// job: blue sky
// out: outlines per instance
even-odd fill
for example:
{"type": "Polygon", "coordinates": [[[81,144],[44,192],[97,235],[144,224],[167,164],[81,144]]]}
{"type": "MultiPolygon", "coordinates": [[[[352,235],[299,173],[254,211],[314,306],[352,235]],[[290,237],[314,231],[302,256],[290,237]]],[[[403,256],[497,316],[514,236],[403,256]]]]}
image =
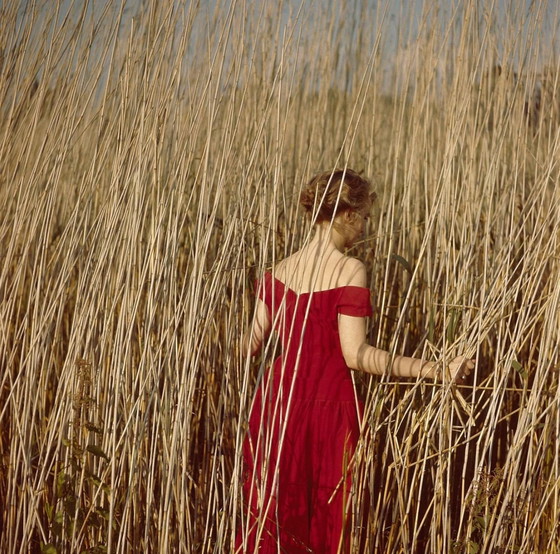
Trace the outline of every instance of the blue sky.
{"type": "MultiPolygon", "coordinates": [[[[292,55],[300,60],[311,54],[305,36],[326,36],[332,41],[335,37],[342,58],[352,57],[358,36],[362,36],[362,49],[369,50],[380,38],[382,55],[379,61],[388,75],[395,68],[410,67],[412,72],[421,48],[420,44],[433,29],[446,38],[448,47],[458,40],[467,15],[464,11],[465,5],[476,6],[476,18],[481,36],[486,36],[485,56],[489,62],[512,66],[520,73],[525,66],[542,67],[546,64],[558,63],[560,36],[559,28],[560,4],[559,0],[460,0],[282,0],[175,0],[175,6],[186,14],[193,6],[197,6],[197,17],[191,39],[193,43],[200,41],[211,46],[216,40],[220,26],[232,8],[239,21],[245,21],[247,56],[251,55],[251,48],[258,49],[264,27],[273,18],[272,28],[276,29],[279,47],[289,36],[300,41],[299,50],[292,50],[292,55]]],[[[28,0],[20,3],[20,11],[31,5],[41,6],[41,17],[34,20],[36,29],[50,20],[51,33],[55,33],[56,29],[68,14],[75,20],[85,10],[87,24],[84,28],[93,29],[96,22],[105,14],[106,20],[114,20],[121,9],[120,37],[125,45],[130,29],[131,23],[140,10],[165,4],[162,0],[47,0],[32,2],[28,0]]],[[[320,47],[327,51],[332,45],[326,42],[320,47]]],[[[442,56],[441,69],[449,60],[442,56]]],[[[180,22],[176,31],[181,32],[180,22]]]]}

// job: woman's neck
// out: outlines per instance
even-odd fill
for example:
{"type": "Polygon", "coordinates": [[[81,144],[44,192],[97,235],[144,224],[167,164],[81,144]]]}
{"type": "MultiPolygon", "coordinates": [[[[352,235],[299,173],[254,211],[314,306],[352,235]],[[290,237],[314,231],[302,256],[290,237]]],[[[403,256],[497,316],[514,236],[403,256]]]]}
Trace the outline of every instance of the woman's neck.
{"type": "Polygon", "coordinates": [[[338,230],[336,221],[332,223],[329,221],[317,223],[315,226],[315,234],[310,244],[310,246],[326,251],[335,249],[342,253],[344,252],[345,246],[345,238],[338,230]]]}

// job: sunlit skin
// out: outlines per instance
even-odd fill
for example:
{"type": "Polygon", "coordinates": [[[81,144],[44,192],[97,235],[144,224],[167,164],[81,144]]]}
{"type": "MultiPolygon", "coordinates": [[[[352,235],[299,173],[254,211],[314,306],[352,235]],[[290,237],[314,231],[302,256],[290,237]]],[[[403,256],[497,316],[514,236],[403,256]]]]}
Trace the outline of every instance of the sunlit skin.
{"type": "MultiPolygon", "coordinates": [[[[359,212],[348,210],[337,214],[332,223],[327,221],[316,224],[314,237],[309,244],[276,265],[275,276],[291,289],[300,293],[346,286],[367,287],[367,277],[365,265],[360,261],[343,253],[363,235],[365,221],[371,206],[367,206],[359,212]]],[[[406,356],[393,356],[388,352],[368,344],[366,338],[366,318],[338,314],[338,326],[341,348],[345,361],[349,368],[379,375],[389,374],[393,376],[415,378],[421,377],[430,378],[438,378],[436,363],[406,356]]],[[[258,299],[252,328],[248,331],[243,340],[244,353],[256,354],[270,329],[271,323],[265,304],[258,299]]],[[[460,382],[474,370],[474,361],[459,355],[448,364],[450,378],[455,382],[460,382]]]]}

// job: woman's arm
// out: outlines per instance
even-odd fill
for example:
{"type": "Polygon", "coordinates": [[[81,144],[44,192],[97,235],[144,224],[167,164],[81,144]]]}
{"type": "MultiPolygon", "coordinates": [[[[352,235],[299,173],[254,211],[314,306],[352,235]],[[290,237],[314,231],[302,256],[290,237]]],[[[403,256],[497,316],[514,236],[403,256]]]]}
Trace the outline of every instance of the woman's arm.
{"type": "MultiPolygon", "coordinates": [[[[389,374],[400,377],[409,377],[413,378],[422,377],[432,378],[436,377],[436,363],[404,356],[391,356],[389,352],[379,349],[368,344],[366,340],[366,318],[339,314],[338,325],[342,352],[346,363],[350,368],[380,375],[389,374]]],[[[474,367],[474,362],[462,356],[458,356],[448,366],[452,379],[455,381],[469,374],[474,367]]],[[[366,287],[366,270],[364,264],[356,260],[352,260],[353,270],[350,277],[349,284],[362,287],[366,287]]]]}
{"type": "Polygon", "coordinates": [[[271,324],[270,319],[266,305],[262,300],[258,299],[255,308],[255,313],[252,324],[246,332],[242,341],[242,350],[243,356],[256,354],[260,348],[270,329],[271,324]]]}
{"type": "Polygon", "coordinates": [[[366,339],[366,320],[362,317],[356,317],[339,314],[339,333],[342,352],[347,365],[352,369],[359,370],[378,375],[389,374],[401,377],[434,377],[434,364],[419,359],[401,356],[396,356],[392,359],[390,353],[367,344],[366,339]],[[388,367],[392,360],[392,367],[388,367]]]}
{"type": "MultiPolygon", "coordinates": [[[[366,343],[366,327],[365,318],[340,314],[338,322],[340,340],[342,352],[346,363],[350,368],[380,375],[388,374],[400,377],[409,377],[414,378],[421,377],[436,378],[435,363],[405,356],[391,356],[389,352],[374,347],[366,343]]],[[[449,365],[452,380],[456,381],[464,376],[469,375],[474,366],[473,361],[459,355],[449,365]]]]}

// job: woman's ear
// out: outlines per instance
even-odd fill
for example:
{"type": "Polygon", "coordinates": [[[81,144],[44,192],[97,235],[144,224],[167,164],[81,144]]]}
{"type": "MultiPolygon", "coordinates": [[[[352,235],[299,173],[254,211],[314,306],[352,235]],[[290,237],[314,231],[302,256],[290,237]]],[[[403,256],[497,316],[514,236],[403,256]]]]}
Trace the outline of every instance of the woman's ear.
{"type": "Polygon", "coordinates": [[[354,218],[356,214],[351,210],[340,211],[337,215],[336,213],[335,219],[339,224],[344,225],[352,225],[354,221],[354,218]]]}
{"type": "Polygon", "coordinates": [[[347,223],[352,223],[355,221],[358,214],[352,210],[347,210],[343,212],[344,220],[347,223]]]}

